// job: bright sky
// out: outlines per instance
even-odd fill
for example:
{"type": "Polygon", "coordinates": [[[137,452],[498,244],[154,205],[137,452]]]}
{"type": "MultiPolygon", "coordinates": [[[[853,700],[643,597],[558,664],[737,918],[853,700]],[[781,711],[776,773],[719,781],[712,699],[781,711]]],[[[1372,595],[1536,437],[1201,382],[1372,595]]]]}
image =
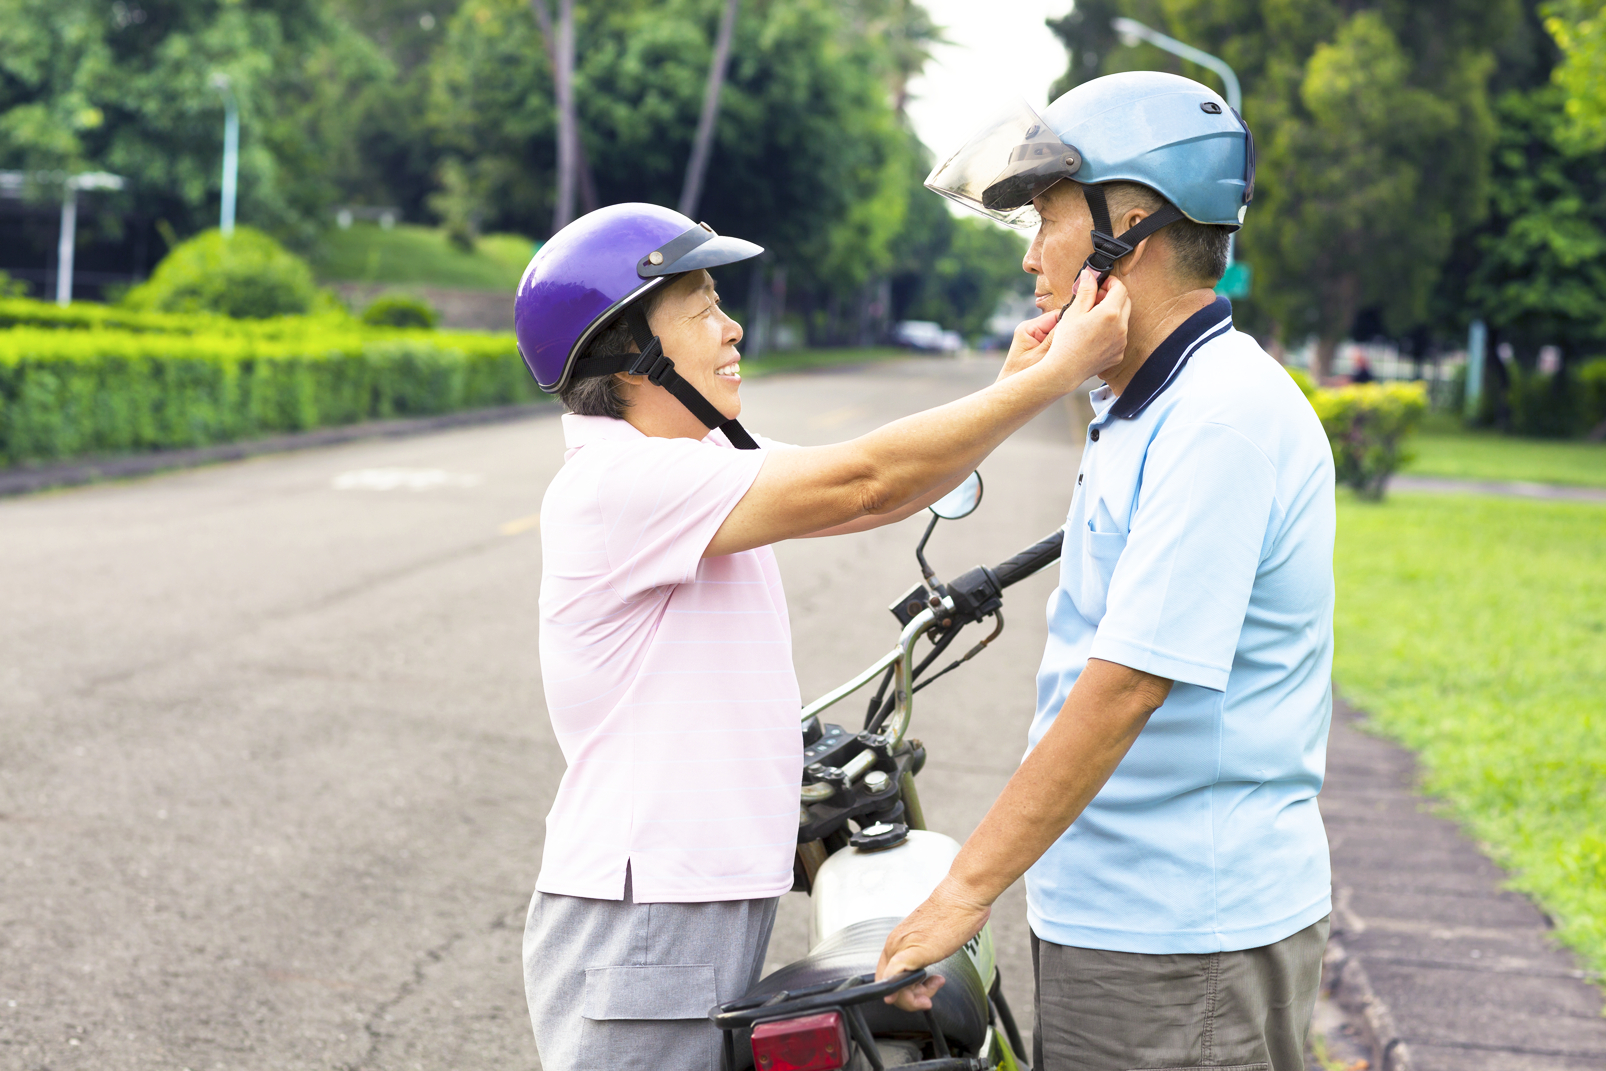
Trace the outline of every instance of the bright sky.
{"type": "Polygon", "coordinates": [[[1064,16],[1073,6],[1072,0],[922,0],[925,7],[953,44],[937,47],[922,76],[911,82],[908,112],[915,130],[939,160],[952,152],[1013,97],[1023,97],[1036,108],[1045,104],[1048,87],[1066,69],[1066,54],[1060,41],[1044,24],[1045,18],[1064,16]]]}

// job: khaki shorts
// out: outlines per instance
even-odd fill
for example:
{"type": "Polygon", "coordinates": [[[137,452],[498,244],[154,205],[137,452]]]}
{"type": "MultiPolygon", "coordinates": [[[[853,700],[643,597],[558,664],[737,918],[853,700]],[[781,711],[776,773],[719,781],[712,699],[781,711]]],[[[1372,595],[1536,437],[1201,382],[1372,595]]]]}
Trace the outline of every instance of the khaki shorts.
{"type": "Polygon", "coordinates": [[[523,942],[526,994],[539,1057],[544,1071],[718,1071],[722,1037],[707,1016],[713,1005],[739,998],[759,978],[778,903],[776,898],[696,903],[634,903],[628,870],[623,901],[613,901],[538,893],[532,899],[523,942]]]}
{"type": "Polygon", "coordinates": [[[1325,918],[1286,938],[1264,947],[1233,952],[1155,955],[1066,947],[1032,938],[1036,998],[1032,1066],[1035,1071],[1168,1071],[1205,1067],[1220,1071],[1303,1071],[1306,1040],[1320,978],[1321,962],[1331,924],[1325,918]]]}

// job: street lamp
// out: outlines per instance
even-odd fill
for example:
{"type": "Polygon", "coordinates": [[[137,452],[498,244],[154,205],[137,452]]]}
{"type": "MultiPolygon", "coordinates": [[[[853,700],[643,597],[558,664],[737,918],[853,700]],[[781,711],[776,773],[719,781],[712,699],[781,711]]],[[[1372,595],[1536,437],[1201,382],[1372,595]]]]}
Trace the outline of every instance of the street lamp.
{"type": "Polygon", "coordinates": [[[210,85],[221,93],[225,106],[225,122],[220,215],[220,230],[225,237],[232,235],[235,221],[238,162],[239,128],[237,101],[232,92],[229,76],[215,72],[210,79],[210,85]]]}
{"type": "MultiPolygon", "coordinates": [[[[1240,85],[1235,73],[1227,63],[1218,57],[1188,45],[1131,18],[1119,17],[1112,20],[1112,27],[1125,45],[1130,47],[1144,41],[1215,72],[1223,81],[1226,99],[1231,109],[1241,117],[1242,102],[1240,85]]],[[[1236,234],[1229,238],[1227,273],[1217,286],[1217,290],[1231,297],[1247,297],[1250,283],[1247,263],[1241,268],[1236,268],[1235,252],[1236,234]]]]}
{"type": "Polygon", "coordinates": [[[1131,18],[1119,17],[1112,20],[1112,27],[1127,46],[1133,46],[1143,41],[1210,69],[1220,76],[1225,86],[1225,96],[1230,107],[1241,113],[1241,93],[1238,79],[1230,66],[1219,58],[1161,33],[1131,18]]]}

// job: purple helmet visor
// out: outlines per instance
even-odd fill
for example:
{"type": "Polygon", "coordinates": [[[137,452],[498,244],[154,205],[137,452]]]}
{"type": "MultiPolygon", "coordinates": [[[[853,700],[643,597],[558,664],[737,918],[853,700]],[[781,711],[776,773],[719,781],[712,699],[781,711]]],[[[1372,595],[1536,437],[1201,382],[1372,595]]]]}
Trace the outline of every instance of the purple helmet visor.
{"type": "Polygon", "coordinates": [[[722,236],[672,210],[649,204],[620,204],[597,210],[566,226],[536,253],[519,284],[515,304],[515,332],[524,361],[542,390],[553,394],[566,386],[576,359],[589,341],[631,303],[681,273],[739,262],[761,254],[764,249],[750,242],[722,236]]]}

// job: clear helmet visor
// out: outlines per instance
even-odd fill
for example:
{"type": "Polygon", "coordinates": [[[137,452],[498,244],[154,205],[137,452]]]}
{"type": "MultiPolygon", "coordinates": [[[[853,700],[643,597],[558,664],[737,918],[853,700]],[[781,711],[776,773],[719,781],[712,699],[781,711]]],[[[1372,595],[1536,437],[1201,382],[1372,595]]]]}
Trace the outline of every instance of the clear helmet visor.
{"type": "Polygon", "coordinates": [[[1031,201],[1055,183],[1075,174],[1081,167],[1081,155],[1075,148],[1066,145],[1024,100],[1018,100],[975,133],[964,145],[938,165],[925,181],[926,187],[963,205],[1014,227],[1035,227],[1039,221],[1031,201]]]}

